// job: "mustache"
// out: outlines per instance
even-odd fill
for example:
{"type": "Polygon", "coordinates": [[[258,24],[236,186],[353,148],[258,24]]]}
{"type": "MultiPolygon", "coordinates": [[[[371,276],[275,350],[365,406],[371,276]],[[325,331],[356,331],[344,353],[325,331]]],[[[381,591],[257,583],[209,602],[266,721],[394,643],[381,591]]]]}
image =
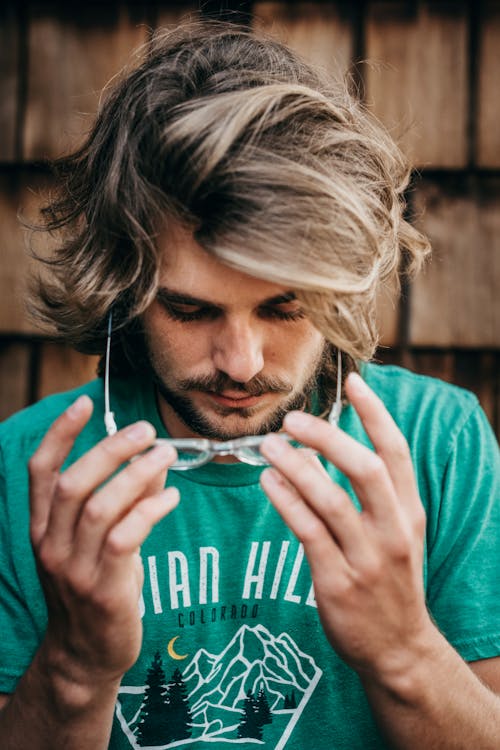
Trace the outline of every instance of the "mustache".
{"type": "Polygon", "coordinates": [[[212,376],[202,376],[183,379],[177,382],[178,389],[182,391],[208,391],[219,394],[227,390],[236,391],[249,396],[259,396],[265,393],[280,393],[284,394],[293,392],[293,385],[281,379],[261,376],[256,376],[249,381],[245,383],[233,380],[222,371],[212,376]]]}

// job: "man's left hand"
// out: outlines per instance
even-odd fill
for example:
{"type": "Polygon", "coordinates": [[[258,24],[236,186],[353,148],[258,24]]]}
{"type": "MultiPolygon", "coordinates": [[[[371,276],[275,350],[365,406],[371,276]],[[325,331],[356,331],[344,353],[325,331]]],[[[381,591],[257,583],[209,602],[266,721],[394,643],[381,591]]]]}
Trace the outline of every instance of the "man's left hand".
{"type": "Polygon", "coordinates": [[[317,458],[293,447],[277,435],[267,436],[261,452],[274,465],[262,473],[261,484],[285,522],[303,544],[310,566],[319,614],[326,634],[337,653],[363,676],[390,684],[402,677],[437,634],[426,608],[422,574],[425,525],[425,515],[419,495],[407,442],[381,401],[357,374],[351,374],[346,381],[346,395],[359,416],[375,451],[363,446],[337,427],[307,413],[293,412],[285,417],[284,428],[288,434],[303,445],[312,447],[348,477],[361,506],[360,513],[346,492],[331,479],[317,458]]]}

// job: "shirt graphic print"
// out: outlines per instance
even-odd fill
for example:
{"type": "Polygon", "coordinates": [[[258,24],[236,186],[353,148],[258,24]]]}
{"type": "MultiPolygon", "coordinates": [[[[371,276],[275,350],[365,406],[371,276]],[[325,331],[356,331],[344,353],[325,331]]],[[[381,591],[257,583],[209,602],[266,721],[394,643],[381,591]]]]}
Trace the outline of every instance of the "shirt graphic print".
{"type": "MultiPolygon", "coordinates": [[[[253,741],[266,748],[266,725],[273,725],[273,749],[280,750],[285,747],[291,733],[322,675],[313,658],[302,651],[286,632],[274,637],[263,625],[250,626],[245,624],[241,626],[231,641],[219,654],[212,654],[203,649],[197,651],[182,671],[177,667],[170,676],[166,675],[159,651],[154,655],[143,686],[121,686],[116,712],[123,731],[134,750],[145,747],[157,750],[181,746],[189,747],[191,743],[203,741],[211,744],[217,740],[229,744],[240,744],[253,741]]],[[[174,643],[169,642],[169,654],[175,653],[174,643]]]]}

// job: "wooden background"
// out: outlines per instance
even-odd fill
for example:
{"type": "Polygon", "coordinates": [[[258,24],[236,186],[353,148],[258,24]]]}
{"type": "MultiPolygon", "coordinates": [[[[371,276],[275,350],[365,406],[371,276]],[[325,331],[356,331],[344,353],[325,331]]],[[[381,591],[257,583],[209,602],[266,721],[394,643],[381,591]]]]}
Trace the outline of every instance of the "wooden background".
{"type": "Polygon", "coordinates": [[[28,262],[17,213],[32,217],[41,193],[51,184],[43,159],[57,156],[78,144],[93,118],[102,88],[125,63],[131,51],[148,38],[152,28],[178,23],[186,14],[217,14],[253,24],[288,42],[304,55],[334,72],[350,71],[368,105],[386,123],[415,163],[415,178],[408,196],[412,216],[431,238],[435,255],[425,274],[403,293],[402,301],[381,300],[382,345],[376,355],[379,361],[395,362],[475,390],[498,436],[500,432],[500,103],[500,2],[436,2],[388,0],[357,2],[286,2],[280,1],[226,2],[134,2],[2,2],[0,15],[0,418],[49,393],[70,387],[94,376],[95,360],[51,343],[30,322],[24,310],[28,262]]]}

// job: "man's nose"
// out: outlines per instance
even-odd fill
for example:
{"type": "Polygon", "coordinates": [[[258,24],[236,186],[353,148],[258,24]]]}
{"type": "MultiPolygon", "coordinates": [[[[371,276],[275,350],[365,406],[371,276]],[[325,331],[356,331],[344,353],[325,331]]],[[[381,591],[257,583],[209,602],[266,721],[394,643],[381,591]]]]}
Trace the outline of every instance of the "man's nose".
{"type": "Polygon", "coordinates": [[[225,373],[234,381],[244,383],[249,381],[262,370],[264,364],[262,336],[258,326],[252,325],[251,321],[238,319],[224,322],[214,341],[213,356],[213,363],[216,369],[225,373]]]}

